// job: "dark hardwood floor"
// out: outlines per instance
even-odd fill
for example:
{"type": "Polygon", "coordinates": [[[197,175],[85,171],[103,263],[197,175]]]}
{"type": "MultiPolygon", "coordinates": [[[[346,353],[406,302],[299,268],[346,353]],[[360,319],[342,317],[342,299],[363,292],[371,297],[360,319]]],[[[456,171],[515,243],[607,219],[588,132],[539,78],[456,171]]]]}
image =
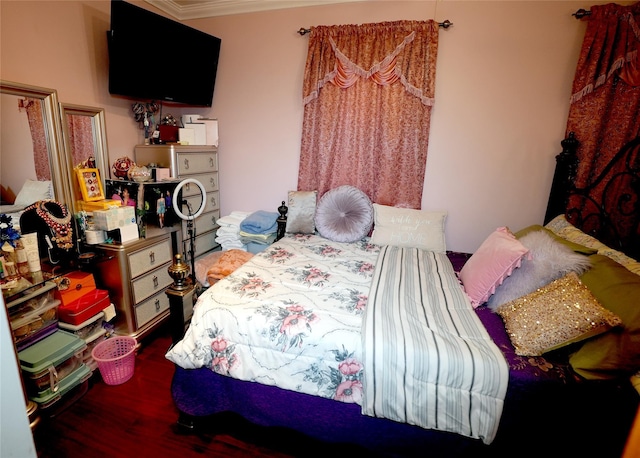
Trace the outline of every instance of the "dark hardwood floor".
{"type": "MultiPolygon", "coordinates": [[[[187,434],[176,425],[178,413],[173,404],[170,388],[174,365],[163,357],[171,342],[168,329],[162,329],[145,341],[137,356],[134,377],[122,385],[111,386],[104,383],[97,373],[90,378],[88,391],[76,401],[49,419],[43,419],[33,431],[39,458],[60,457],[145,457],[149,456],[166,457],[220,456],[229,457],[274,457],[309,456],[310,448],[317,452],[325,446],[287,432],[258,428],[230,415],[217,419],[215,424],[203,431],[187,434]]],[[[343,455],[339,450],[332,450],[327,444],[326,449],[328,456],[343,455]]]]}

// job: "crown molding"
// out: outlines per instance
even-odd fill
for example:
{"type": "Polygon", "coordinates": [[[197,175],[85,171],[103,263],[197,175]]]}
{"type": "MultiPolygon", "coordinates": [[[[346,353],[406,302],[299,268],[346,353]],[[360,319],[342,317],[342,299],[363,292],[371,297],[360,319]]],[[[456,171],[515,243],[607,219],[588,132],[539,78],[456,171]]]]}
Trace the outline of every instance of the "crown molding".
{"type": "Polygon", "coordinates": [[[323,5],[364,1],[368,0],[217,0],[195,1],[153,0],[144,0],[148,3],[179,20],[185,20],[264,11],[281,9],[323,5]]]}

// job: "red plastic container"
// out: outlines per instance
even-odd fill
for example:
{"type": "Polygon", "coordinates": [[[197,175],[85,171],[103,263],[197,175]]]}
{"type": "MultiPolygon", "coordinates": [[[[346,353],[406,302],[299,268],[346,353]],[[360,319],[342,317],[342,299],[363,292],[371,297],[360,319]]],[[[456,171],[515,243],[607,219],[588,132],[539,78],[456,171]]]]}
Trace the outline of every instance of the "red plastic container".
{"type": "Polygon", "coordinates": [[[110,305],[110,299],[107,290],[96,289],[91,291],[67,305],[60,305],[58,311],[58,317],[60,321],[74,325],[78,325],[86,321],[97,314],[102,311],[110,305]]]}

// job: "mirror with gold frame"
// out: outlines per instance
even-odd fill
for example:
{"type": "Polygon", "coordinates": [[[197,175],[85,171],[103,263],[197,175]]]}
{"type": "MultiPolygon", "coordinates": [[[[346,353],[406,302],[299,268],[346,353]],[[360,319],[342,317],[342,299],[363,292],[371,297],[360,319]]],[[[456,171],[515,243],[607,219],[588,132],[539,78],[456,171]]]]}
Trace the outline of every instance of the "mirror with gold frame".
{"type": "Polygon", "coordinates": [[[21,132],[25,138],[12,138],[18,133],[7,125],[8,119],[3,115],[2,138],[2,148],[0,160],[0,165],[2,169],[3,187],[7,186],[8,181],[3,178],[10,176],[14,181],[12,191],[14,195],[18,193],[23,183],[28,179],[37,179],[36,170],[30,171],[23,176],[15,171],[25,162],[25,152],[38,158],[32,161],[29,155],[30,163],[37,165],[39,175],[38,182],[49,178],[52,183],[55,200],[67,204],[73,201],[70,177],[70,164],[64,150],[62,128],[56,90],[19,83],[0,80],[0,95],[2,99],[3,112],[6,108],[18,111],[19,107],[31,102],[35,108],[32,121],[36,127],[27,126],[26,116],[23,121],[27,127],[21,132]],[[21,145],[15,148],[11,145],[21,145]]]}
{"type": "MultiPolygon", "coordinates": [[[[73,169],[79,166],[89,168],[95,168],[99,169],[102,189],[104,189],[104,179],[109,177],[109,162],[106,135],[106,127],[104,109],[95,107],[60,103],[60,111],[62,119],[65,150],[73,169]]],[[[84,197],[74,170],[70,170],[69,179],[73,195],[74,204],[84,197]]],[[[75,211],[81,210],[75,204],[75,211]]]]}

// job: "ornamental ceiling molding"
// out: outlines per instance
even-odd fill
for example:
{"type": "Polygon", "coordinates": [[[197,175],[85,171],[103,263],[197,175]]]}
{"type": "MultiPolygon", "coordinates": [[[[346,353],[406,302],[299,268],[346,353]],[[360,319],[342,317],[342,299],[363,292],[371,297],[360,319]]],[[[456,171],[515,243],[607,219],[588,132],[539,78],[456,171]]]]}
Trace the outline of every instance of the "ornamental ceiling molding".
{"type": "Polygon", "coordinates": [[[170,15],[179,20],[185,20],[265,11],[283,9],[333,4],[370,1],[372,0],[144,0],[149,4],[170,15]]]}

